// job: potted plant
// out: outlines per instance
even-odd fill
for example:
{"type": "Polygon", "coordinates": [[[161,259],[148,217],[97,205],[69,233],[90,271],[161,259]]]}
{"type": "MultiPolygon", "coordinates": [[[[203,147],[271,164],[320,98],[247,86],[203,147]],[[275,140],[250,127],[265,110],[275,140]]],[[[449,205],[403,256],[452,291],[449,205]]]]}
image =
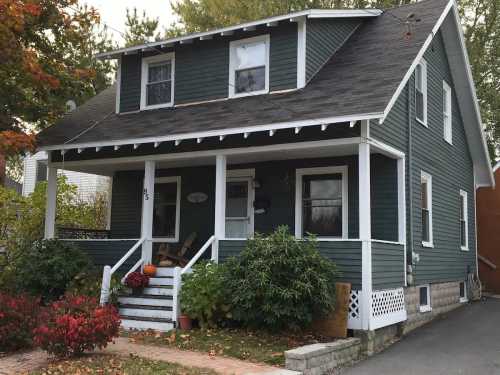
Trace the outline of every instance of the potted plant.
{"type": "Polygon", "coordinates": [[[126,286],[131,288],[134,295],[137,295],[142,294],[143,288],[149,285],[149,276],[145,275],[140,272],[132,272],[127,276],[125,280],[125,284],[126,286]]]}
{"type": "Polygon", "coordinates": [[[192,328],[192,319],[186,314],[182,314],[178,317],[180,329],[183,330],[191,330],[192,328]]]}
{"type": "Polygon", "coordinates": [[[146,264],[143,269],[143,273],[148,276],[150,277],[154,277],[156,274],[157,269],[155,265],[151,264],[146,264]]]}

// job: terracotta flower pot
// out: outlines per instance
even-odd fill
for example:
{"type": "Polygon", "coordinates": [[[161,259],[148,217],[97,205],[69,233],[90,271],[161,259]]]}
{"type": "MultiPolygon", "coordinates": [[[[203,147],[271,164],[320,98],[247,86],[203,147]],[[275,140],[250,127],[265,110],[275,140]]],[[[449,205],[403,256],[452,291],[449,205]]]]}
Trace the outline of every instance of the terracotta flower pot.
{"type": "Polygon", "coordinates": [[[144,274],[150,277],[154,277],[156,273],[157,269],[156,266],[152,265],[153,264],[149,264],[144,266],[143,271],[144,274]]]}
{"type": "Polygon", "coordinates": [[[179,321],[179,325],[181,330],[191,330],[192,328],[192,320],[188,315],[182,314],[181,314],[178,319],[179,321]]]}

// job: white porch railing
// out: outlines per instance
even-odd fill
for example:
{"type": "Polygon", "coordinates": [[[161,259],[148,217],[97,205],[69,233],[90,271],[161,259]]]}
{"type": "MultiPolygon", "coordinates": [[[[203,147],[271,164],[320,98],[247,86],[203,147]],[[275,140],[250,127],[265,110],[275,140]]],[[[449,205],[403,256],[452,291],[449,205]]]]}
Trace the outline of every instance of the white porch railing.
{"type": "Polygon", "coordinates": [[[179,300],[179,295],[182,283],[182,276],[186,273],[191,272],[191,270],[194,265],[206,251],[210,247],[212,246],[212,255],[214,251],[213,245],[216,240],[215,235],[212,235],[189,262],[185,267],[175,267],[173,274],[173,292],[172,315],[172,321],[176,323],[178,319],[180,307],[179,300]]]}
{"type": "MultiPolygon", "coordinates": [[[[109,299],[111,280],[112,275],[123,265],[126,260],[132,256],[135,251],[143,244],[146,239],[144,236],[143,238],[139,239],[135,245],[112,267],[108,265],[105,266],[103,272],[102,284],[101,288],[100,303],[103,304],[107,303],[109,299]]],[[[141,257],[131,269],[127,272],[122,281],[132,272],[138,269],[144,262],[142,255],[141,257]]]]}

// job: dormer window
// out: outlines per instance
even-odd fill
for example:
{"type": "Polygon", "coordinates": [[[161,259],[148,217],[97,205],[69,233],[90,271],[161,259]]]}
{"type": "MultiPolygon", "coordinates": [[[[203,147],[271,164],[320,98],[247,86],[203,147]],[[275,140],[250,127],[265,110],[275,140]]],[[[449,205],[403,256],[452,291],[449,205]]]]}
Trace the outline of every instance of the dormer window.
{"type": "Polygon", "coordinates": [[[173,53],[169,53],[150,57],[143,58],[142,63],[141,109],[152,109],[171,106],[173,105],[174,91],[174,71],[175,61],[173,53]]]}
{"type": "Polygon", "coordinates": [[[229,87],[229,97],[235,97],[267,93],[269,89],[269,35],[255,37],[231,42],[230,47],[229,87]]]}

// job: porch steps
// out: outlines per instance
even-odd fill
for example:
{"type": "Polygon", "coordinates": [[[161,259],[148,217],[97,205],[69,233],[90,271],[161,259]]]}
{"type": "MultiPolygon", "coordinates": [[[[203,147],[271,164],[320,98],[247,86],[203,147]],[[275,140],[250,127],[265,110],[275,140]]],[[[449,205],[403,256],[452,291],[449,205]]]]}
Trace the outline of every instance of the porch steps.
{"type": "Polygon", "coordinates": [[[133,329],[142,330],[151,329],[159,331],[168,331],[174,328],[172,320],[173,290],[173,268],[165,267],[158,267],[156,276],[150,279],[150,283],[148,287],[144,288],[143,293],[139,295],[132,295],[130,289],[125,289],[118,299],[119,303],[119,311],[122,321],[122,327],[125,329],[133,329]]]}

